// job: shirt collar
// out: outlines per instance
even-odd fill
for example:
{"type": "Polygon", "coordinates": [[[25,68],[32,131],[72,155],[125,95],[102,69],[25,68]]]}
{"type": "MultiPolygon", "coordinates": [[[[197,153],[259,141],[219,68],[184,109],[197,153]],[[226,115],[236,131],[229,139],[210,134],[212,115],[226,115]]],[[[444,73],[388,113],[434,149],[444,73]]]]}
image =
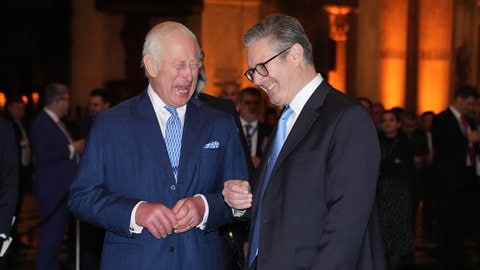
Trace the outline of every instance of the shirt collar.
{"type": "MultiPolygon", "coordinates": [[[[157,115],[160,114],[165,115],[163,116],[169,117],[170,113],[165,109],[166,103],[159,97],[157,93],[154,92],[153,88],[149,84],[147,91],[147,93],[154,108],[154,110],[157,115]]],[[[180,119],[184,119],[185,114],[186,110],[186,104],[182,106],[177,108],[177,113],[180,119]]]]}
{"type": "Polygon", "coordinates": [[[44,106],[44,110],[47,114],[48,115],[50,116],[55,123],[57,123],[61,120],[60,119],[54,112],[49,109],[45,107],[44,106]]]}
{"type": "Polygon", "coordinates": [[[299,114],[302,110],[304,106],[313,93],[323,81],[323,77],[318,73],[311,81],[300,90],[294,98],[289,105],[295,113],[295,117],[299,115],[299,114]]]}
{"type": "Polygon", "coordinates": [[[256,127],[258,124],[258,120],[255,120],[251,122],[248,122],[241,117],[240,118],[240,119],[242,126],[246,126],[244,125],[249,124],[253,127],[256,127]]]}
{"type": "Polygon", "coordinates": [[[456,118],[459,119],[461,118],[461,113],[452,106],[449,107],[449,108],[456,118]]]}

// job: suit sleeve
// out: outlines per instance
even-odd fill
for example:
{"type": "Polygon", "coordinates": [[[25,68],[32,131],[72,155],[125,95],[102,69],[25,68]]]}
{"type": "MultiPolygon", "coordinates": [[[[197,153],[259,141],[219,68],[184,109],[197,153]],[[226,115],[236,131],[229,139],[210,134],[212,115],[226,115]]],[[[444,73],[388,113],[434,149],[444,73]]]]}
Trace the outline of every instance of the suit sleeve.
{"type": "Polygon", "coordinates": [[[228,124],[225,130],[227,130],[229,139],[224,154],[223,171],[224,169],[223,178],[223,182],[219,189],[216,193],[210,194],[204,194],[208,202],[210,210],[209,216],[207,222],[207,230],[210,228],[214,228],[224,224],[226,219],[232,221],[233,215],[230,208],[226,204],[220,191],[223,189],[223,183],[228,180],[234,179],[243,180],[248,180],[249,173],[244,152],[233,118],[228,124]]]}

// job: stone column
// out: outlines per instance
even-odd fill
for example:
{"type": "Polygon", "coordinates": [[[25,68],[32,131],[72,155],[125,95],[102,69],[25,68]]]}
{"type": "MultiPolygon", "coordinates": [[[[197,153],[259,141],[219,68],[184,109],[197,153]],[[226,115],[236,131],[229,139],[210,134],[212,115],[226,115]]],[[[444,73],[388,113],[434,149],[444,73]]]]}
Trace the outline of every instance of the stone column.
{"type": "Polygon", "coordinates": [[[401,1],[391,0],[381,0],[380,3],[379,44],[380,48],[379,65],[379,88],[380,100],[386,108],[391,108],[396,106],[405,107],[406,77],[406,64],[408,17],[408,0],[401,1]]]}
{"type": "Polygon", "coordinates": [[[259,20],[260,0],[205,0],[202,16],[202,32],[201,34],[202,46],[205,53],[205,65],[207,76],[207,85],[204,92],[215,95],[220,95],[220,85],[227,82],[234,82],[238,83],[243,87],[249,84],[248,80],[244,78],[243,74],[247,67],[245,50],[243,46],[243,35],[247,29],[259,20]]]}
{"type": "Polygon", "coordinates": [[[71,85],[72,107],[77,106],[82,107],[86,105],[89,93],[92,89],[104,86],[104,82],[109,80],[121,78],[125,78],[125,52],[120,37],[120,33],[123,26],[123,17],[120,15],[113,15],[100,12],[95,9],[95,0],[73,0],[72,4],[74,12],[72,18],[72,55],[71,59],[72,72],[71,85]]]}
{"type": "Polygon", "coordinates": [[[346,57],[347,33],[349,29],[348,19],[348,15],[352,8],[348,6],[327,5],[323,7],[329,16],[330,38],[335,41],[335,69],[328,72],[328,80],[330,84],[341,91],[346,92],[346,57]]]}
{"type": "Polygon", "coordinates": [[[439,112],[447,107],[450,99],[451,65],[453,9],[453,0],[444,0],[440,1],[434,0],[419,0],[419,33],[418,56],[418,95],[417,93],[418,106],[417,111],[420,112],[431,110],[435,112],[439,112]]]}

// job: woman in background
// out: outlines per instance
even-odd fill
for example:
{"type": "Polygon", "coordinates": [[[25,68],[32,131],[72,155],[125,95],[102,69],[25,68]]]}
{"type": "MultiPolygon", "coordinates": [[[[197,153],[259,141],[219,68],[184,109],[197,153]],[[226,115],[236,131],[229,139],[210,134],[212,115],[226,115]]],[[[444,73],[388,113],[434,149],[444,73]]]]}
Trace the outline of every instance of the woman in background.
{"type": "Polygon", "coordinates": [[[413,170],[413,143],[401,132],[401,125],[400,116],[396,111],[388,110],[383,113],[379,137],[382,154],[379,179],[377,186],[377,202],[383,239],[388,260],[389,270],[400,269],[400,259],[406,255],[410,255],[413,251],[412,212],[411,189],[411,177],[413,170]]]}

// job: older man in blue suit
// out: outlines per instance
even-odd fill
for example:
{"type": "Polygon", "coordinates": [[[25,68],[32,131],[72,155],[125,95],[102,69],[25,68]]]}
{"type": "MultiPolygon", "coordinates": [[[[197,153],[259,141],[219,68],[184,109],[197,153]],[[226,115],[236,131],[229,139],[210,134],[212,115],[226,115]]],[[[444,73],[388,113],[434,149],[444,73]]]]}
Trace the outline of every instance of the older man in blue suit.
{"type": "Polygon", "coordinates": [[[137,96],[99,114],[92,128],[86,149],[81,162],[79,174],[72,186],[69,206],[73,213],[81,219],[106,229],[101,265],[101,269],[137,269],[193,269],[218,270],[228,268],[218,230],[219,226],[232,221],[232,213],[223,200],[221,193],[224,182],[230,179],[248,179],[248,172],[243,151],[234,121],[232,117],[195,98],[191,98],[194,93],[201,64],[201,52],[196,38],[192,32],[183,25],[175,22],[163,22],[152,28],[146,37],[143,52],[143,63],[149,82],[148,88],[137,96]],[[181,131],[172,137],[171,120],[175,118],[175,110],[178,116],[176,129],[181,131]],[[178,138],[180,142],[179,157],[169,142],[178,138]]]}

